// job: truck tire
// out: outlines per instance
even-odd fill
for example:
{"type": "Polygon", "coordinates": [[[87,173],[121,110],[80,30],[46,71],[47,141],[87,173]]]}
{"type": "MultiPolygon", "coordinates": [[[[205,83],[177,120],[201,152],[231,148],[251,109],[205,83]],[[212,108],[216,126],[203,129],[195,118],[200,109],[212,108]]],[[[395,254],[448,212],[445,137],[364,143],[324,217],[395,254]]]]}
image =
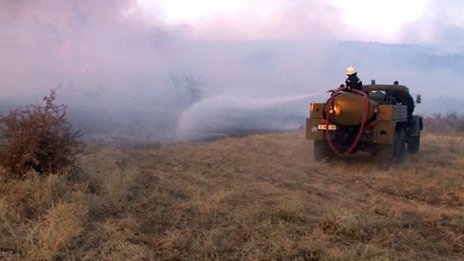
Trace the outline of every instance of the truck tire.
{"type": "Polygon", "coordinates": [[[406,152],[406,137],[404,129],[398,128],[394,134],[394,139],[392,144],[380,145],[380,150],[377,155],[382,167],[387,168],[391,167],[392,165],[401,164],[404,160],[406,152]]]}
{"type": "Polygon", "coordinates": [[[420,148],[420,131],[416,136],[410,137],[407,144],[407,149],[409,153],[414,154],[418,152],[420,148]]]}
{"type": "Polygon", "coordinates": [[[314,143],[314,159],[317,161],[321,161],[325,159],[329,159],[333,158],[334,155],[332,150],[330,147],[330,146],[326,140],[315,140],[314,143]]]}

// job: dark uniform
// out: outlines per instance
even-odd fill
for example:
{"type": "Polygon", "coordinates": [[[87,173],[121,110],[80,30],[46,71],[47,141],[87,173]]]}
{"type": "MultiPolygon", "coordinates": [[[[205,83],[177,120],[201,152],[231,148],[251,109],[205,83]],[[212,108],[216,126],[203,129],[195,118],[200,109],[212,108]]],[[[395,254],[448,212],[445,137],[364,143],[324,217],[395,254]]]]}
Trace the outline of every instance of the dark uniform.
{"type": "Polygon", "coordinates": [[[353,89],[362,90],[362,81],[357,77],[357,73],[352,73],[354,74],[349,75],[345,82],[348,89],[353,89]]]}

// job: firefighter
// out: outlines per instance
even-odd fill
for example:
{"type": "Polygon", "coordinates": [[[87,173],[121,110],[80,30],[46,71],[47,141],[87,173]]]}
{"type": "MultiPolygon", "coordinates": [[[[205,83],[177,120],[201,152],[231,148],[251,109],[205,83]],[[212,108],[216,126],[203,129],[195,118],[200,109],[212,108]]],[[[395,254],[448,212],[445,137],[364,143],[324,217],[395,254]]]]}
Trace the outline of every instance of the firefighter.
{"type": "Polygon", "coordinates": [[[347,89],[351,89],[362,90],[362,81],[357,77],[357,73],[355,69],[351,66],[346,69],[346,74],[348,77],[345,82],[346,86],[347,89]]]}

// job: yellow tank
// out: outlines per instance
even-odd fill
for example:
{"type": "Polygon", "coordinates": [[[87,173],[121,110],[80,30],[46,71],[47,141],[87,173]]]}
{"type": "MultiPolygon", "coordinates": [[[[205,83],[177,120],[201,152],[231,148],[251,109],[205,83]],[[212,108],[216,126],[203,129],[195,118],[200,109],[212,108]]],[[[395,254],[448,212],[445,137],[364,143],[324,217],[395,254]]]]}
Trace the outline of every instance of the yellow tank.
{"type": "MultiPolygon", "coordinates": [[[[365,100],[363,96],[357,94],[346,92],[342,92],[332,99],[331,104],[326,105],[330,107],[326,111],[328,114],[329,121],[337,124],[349,126],[353,126],[358,125],[362,123],[363,116],[365,109],[365,100]]],[[[376,102],[370,100],[368,101],[367,116],[367,120],[372,119],[374,115],[375,111],[376,102]]]]}

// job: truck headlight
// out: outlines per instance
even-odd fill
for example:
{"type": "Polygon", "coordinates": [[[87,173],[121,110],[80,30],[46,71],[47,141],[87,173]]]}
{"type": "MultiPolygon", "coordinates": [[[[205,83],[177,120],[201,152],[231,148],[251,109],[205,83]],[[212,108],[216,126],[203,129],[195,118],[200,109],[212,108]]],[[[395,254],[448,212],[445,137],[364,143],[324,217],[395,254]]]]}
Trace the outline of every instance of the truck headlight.
{"type": "Polygon", "coordinates": [[[337,105],[334,106],[334,111],[336,115],[340,114],[341,108],[337,105]]]}
{"type": "Polygon", "coordinates": [[[340,106],[336,105],[332,107],[331,107],[329,111],[330,115],[331,114],[339,115],[341,110],[340,106]]]}

